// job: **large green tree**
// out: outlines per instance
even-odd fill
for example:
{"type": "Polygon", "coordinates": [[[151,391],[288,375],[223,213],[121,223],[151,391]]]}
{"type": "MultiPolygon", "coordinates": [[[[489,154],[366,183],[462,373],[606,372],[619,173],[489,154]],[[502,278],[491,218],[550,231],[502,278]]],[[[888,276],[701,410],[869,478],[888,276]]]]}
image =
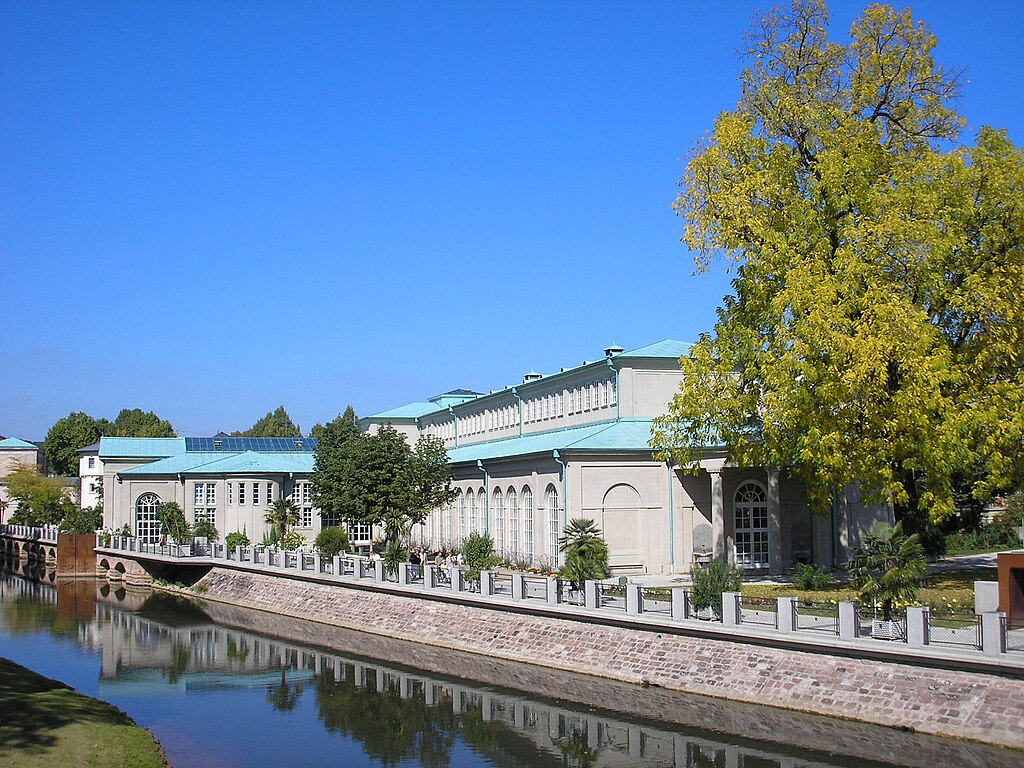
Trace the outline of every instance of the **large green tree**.
{"type": "Polygon", "coordinates": [[[46,435],[44,443],[44,449],[51,473],[63,476],[78,476],[78,450],[99,440],[101,434],[100,427],[94,418],[83,412],[73,412],[55,422],[46,435]]]}
{"type": "Polygon", "coordinates": [[[104,435],[112,435],[122,437],[157,438],[168,438],[176,436],[174,429],[169,421],[162,420],[153,412],[146,412],[139,408],[133,409],[122,409],[112,424],[110,430],[104,431],[102,422],[97,424],[104,435]]]}
{"type": "Polygon", "coordinates": [[[828,39],[828,14],[822,2],[798,0],[787,10],[776,9],[760,19],[746,42],[747,67],[740,78],[742,95],[736,108],[722,113],[689,160],[675,208],[685,221],[683,240],[696,253],[699,270],[718,256],[734,264],[735,278],[712,333],[702,337],[682,363],[684,380],[666,416],[656,421],[652,443],[663,455],[693,470],[704,446],[726,444],[730,458],[744,464],[790,467],[803,480],[814,508],[825,509],[836,487],[858,482],[869,500],[894,502],[901,516],[938,521],[953,511],[954,485],[962,482],[977,499],[1020,483],[1024,450],[1024,376],[1020,360],[1024,330],[1024,157],[1002,132],[983,127],[974,146],[957,145],[964,120],[949,106],[961,87],[957,75],[933,62],[934,36],[907,12],[873,4],[855,21],[845,44],[828,39]]]}
{"type": "Polygon", "coordinates": [[[4,479],[8,495],[16,502],[15,509],[8,521],[13,524],[32,525],[55,525],[60,523],[68,516],[74,513],[77,507],[72,496],[71,490],[61,479],[41,476],[36,466],[17,465],[4,479]]]}
{"type": "Polygon", "coordinates": [[[233,432],[232,436],[249,437],[302,437],[301,429],[292,421],[284,406],[280,406],[274,411],[268,413],[247,430],[233,432]]]}
{"type": "Polygon", "coordinates": [[[342,440],[320,438],[318,442],[312,479],[314,501],[323,514],[340,517],[348,521],[383,525],[389,542],[397,541],[412,525],[423,522],[432,509],[450,502],[453,492],[451,486],[452,473],[443,444],[438,438],[422,436],[414,448],[409,446],[405,436],[389,425],[383,425],[373,434],[353,434],[342,440]]]}

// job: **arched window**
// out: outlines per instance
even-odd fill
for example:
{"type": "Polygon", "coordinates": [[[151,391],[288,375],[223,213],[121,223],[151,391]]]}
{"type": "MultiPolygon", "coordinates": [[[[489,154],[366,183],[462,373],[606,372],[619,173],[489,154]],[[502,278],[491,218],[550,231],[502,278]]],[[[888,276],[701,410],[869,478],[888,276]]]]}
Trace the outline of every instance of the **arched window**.
{"type": "Polygon", "coordinates": [[[467,519],[466,510],[467,502],[471,507],[473,506],[472,491],[468,491],[465,495],[460,497],[458,528],[458,538],[460,543],[466,537],[466,520],[467,519]]]}
{"type": "Polygon", "coordinates": [[[500,554],[504,552],[505,546],[505,527],[504,500],[501,488],[495,490],[493,495],[494,515],[494,538],[496,550],[500,554]]]}
{"type": "Polygon", "coordinates": [[[509,537],[508,547],[513,558],[520,556],[519,543],[519,515],[517,494],[514,488],[510,487],[507,494],[508,523],[509,537]]]}
{"type": "Polygon", "coordinates": [[[467,535],[472,533],[478,530],[477,507],[477,498],[472,491],[467,492],[468,497],[469,517],[469,525],[467,535]]]}
{"type": "Polygon", "coordinates": [[[159,497],[153,493],[145,493],[137,500],[135,508],[135,535],[138,543],[158,543],[160,536],[159,510],[162,503],[159,497]]]}
{"type": "Polygon", "coordinates": [[[559,500],[557,491],[553,486],[549,486],[546,493],[545,506],[547,511],[549,540],[548,547],[550,560],[552,567],[557,567],[559,563],[558,538],[561,531],[560,520],[559,500]]]}
{"type": "Polygon", "coordinates": [[[525,558],[528,562],[532,563],[534,559],[534,539],[535,535],[534,520],[534,510],[532,490],[528,487],[524,487],[522,493],[522,505],[524,520],[524,554],[525,558]]]}
{"type": "Polygon", "coordinates": [[[736,562],[738,566],[749,568],[769,568],[768,511],[766,490],[759,484],[752,481],[741,483],[734,496],[735,537],[736,562]]]}

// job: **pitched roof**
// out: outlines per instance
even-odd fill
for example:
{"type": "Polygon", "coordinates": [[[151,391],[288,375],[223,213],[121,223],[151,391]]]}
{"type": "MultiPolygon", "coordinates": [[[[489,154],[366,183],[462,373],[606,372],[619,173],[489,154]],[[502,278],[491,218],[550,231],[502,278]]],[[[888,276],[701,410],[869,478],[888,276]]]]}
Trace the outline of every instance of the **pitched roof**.
{"type": "Polygon", "coordinates": [[[0,449],[28,449],[37,450],[38,446],[32,443],[16,438],[12,437],[0,440],[0,449]]]}
{"type": "Polygon", "coordinates": [[[261,452],[247,451],[239,453],[220,452],[191,452],[171,457],[120,472],[119,475],[131,475],[240,474],[251,473],[255,474],[296,472],[303,473],[312,472],[314,460],[313,453],[287,452],[261,452]]]}
{"type": "Polygon", "coordinates": [[[228,453],[235,453],[247,451],[272,452],[276,453],[293,452],[310,452],[316,449],[316,439],[301,437],[237,437],[217,435],[211,437],[185,437],[185,451],[220,451],[228,453]]]}
{"type": "Polygon", "coordinates": [[[689,354],[692,344],[670,339],[666,339],[615,355],[615,357],[632,358],[644,357],[649,358],[678,358],[689,354]]]}
{"type": "Polygon", "coordinates": [[[545,453],[553,451],[650,452],[651,419],[620,419],[612,421],[554,430],[462,446],[448,450],[449,459],[453,464],[482,460],[545,453]]]}
{"type": "Polygon", "coordinates": [[[442,409],[436,403],[426,402],[415,402],[377,413],[365,418],[372,420],[394,418],[394,419],[405,418],[413,419],[442,409]]]}
{"type": "Polygon", "coordinates": [[[77,450],[78,453],[85,453],[95,451],[99,452],[100,446],[100,442],[98,441],[94,443],[83,447],[77,450]]]}

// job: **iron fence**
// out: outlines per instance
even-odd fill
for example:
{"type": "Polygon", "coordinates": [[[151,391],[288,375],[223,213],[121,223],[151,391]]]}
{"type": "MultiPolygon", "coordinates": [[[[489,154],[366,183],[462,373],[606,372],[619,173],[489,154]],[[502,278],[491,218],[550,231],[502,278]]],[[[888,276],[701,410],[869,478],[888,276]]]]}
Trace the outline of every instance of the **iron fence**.
{"type": "Polygon", "coordinates": [[[1005,650],[1008,652],[1024,652],[1024,619],[1004,617],[1002,620],[1005,644],[1005,650]]]}
{"type": "Polygon", "coordinates": [[[837,603],[806,600],[798,600],[793,602],[794,614],[793,627],[799,631],[816,631],[835,635],[839,635],[839,608],[837,603]]]}
{"type": "Polygon", "coordinates": [[[495,573],[492,578],[492,594],[512,597],[512,574],[495,573]]]}
{"type": "Polygon", "coordinates": [[[578,589],[571,581],[559,579],[556,586],[558,593],[558,602],[564,604],[582,606],[585,604],[585,600],[584,591],[581,585],[578,589]]]}
{"type": "Polygon", "coordinates": [[[547,600],[548,583],[546,577],[534,577],[526,576],[524,578],[523,599],[547,600]]]}
{"type": "Polygon", "coordinates": [[[740,595],[740,605],[743,624],[754,624],[778,628],[777,600],[773,598],[740,595]]]}
{"type": "Polygon", "coordinates": [[[626,609],[626,589],[624,585],[599,583],[596,584],[597,592],[597,607],[625,611],[626,609]]]}
{"type": "Polygon", "coordinates": [[[672,612],[671,590],[663,587],[641,587],[641,613],[659,613],[670,617],[672,612]]]}
{"type": "Polygon", "coordinates": [[[964,646],[977,649],[982,648],[982,630],[981,617],[975,614],[948,612],[937,613],[933,611],[930,615],[929,628],[929,645],[936,645],[964,646]]]}

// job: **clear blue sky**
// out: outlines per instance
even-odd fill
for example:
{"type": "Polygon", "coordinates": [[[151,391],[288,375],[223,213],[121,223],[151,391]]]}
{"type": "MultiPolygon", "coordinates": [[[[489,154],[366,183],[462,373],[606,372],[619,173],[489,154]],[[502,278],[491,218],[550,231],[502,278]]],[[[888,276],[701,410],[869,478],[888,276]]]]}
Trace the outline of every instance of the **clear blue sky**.
{"type": "MultiPolygon", "coordinates": [[[[0,9],[0,434],[40,440],[53,421],[76,409],[112,419],[122,406],[154,410],[187,436],[242,429],[281,403],[305,430],[352,404],[361,416],[460,386],[489,391],[516,382],[531,368],[545,373],[597,357],[611,341],[631,348],[663,338],[690,340],[711,327],[729,279],[721,270],[697,277],[671,208],[684,157],[720,111],[736,104],[740,38],[759,2],[362,2],[5,2],[0,9]]],[[[969,120],[968,138],[983,124],[1006,128],[1017,145],[1024,145],[1024,2],[929,2],[913,6],[939,37],[938,61],[965,69],[969,82],[959,107],[969,120]]],[[[833,34],[843,35],[862,4],[833,2],[833,34]]]]}

